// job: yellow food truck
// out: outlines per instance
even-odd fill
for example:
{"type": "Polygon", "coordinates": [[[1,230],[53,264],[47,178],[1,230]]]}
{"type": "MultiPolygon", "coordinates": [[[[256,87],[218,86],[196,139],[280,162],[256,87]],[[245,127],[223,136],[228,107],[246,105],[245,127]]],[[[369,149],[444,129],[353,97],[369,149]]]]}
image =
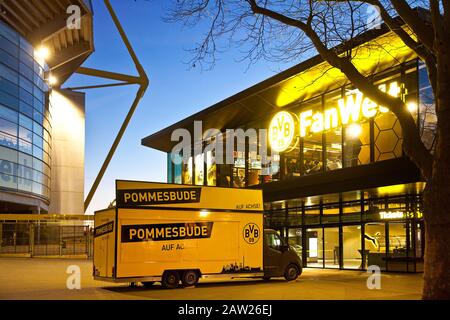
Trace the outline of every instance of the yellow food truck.
{"type": "Polygon", "coordinates": [[[285,245],[274,230],[263,231],[263,203],[261,190],[238,189],[132,181],[116,180],[116,206],[95,212],[93,276],[96,280],[119,282],[141,282],[147,286],[159,281],[166,288],[178,287],[180,280],[184,286],[194,286],[200,278],[265,278],[284,276],[289,280],[295,280],[301,273],[301,261],[294,250],[285,245]]]}

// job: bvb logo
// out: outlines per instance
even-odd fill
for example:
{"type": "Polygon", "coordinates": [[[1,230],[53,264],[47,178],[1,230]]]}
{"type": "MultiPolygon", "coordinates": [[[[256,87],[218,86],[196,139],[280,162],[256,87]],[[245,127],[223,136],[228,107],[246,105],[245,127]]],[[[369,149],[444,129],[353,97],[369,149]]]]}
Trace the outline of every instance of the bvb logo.
{"type": "Polygon", "coordinates": [[[287,151],[293,148],[292,144],[294,140],[296,135],[295,133],[297,125],[297,120],[295,115],[285,111],[281,111],[276,114],[272,119],[269,126],[268,138],[273,151],[280,152],[287,151]]]}
{"type": "Polygon", "coordinates": [[[243,236],[245,241],[250,244],[254,244],[257,243],[260,237],[260,231],[258,227],[255,223],[249,223],[244,227],[243,232],[243,236]]]}

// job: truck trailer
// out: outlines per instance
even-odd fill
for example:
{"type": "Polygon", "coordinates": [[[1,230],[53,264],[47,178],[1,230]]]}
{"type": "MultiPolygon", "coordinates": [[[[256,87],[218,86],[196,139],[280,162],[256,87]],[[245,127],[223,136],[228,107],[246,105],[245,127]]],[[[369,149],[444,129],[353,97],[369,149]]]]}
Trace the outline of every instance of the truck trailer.
{"type": "Polygon", "coordinates": [[[262,278],[267,280],[273,277],[283,276],[288,280],[294,280],[301,274],[302,266],[301,259],[293,249],[283,243],[275,230],[263,230],[263,202],[261,190],[239,189],[160,183],[116,180],[116,206],[95,212],[93,276],[96,280],[133,283],[140,282],[147,286],[159,281],[166,288],[176,288],[180,282],[185,286],[194,286],[200,278],[262,278]]]}

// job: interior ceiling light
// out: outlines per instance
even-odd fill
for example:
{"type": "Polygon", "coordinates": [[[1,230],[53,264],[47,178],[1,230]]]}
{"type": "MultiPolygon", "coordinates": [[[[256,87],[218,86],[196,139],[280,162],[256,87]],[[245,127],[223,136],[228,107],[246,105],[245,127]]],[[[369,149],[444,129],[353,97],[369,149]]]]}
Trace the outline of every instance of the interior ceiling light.
{"type": "Polygon", "coordinates": [[[351,124],[351,125],[347,127],[347,133],[351,138],[355,138],[359,137],[362,131],[362,129],[360,125],[358,124],[351,124]]]}

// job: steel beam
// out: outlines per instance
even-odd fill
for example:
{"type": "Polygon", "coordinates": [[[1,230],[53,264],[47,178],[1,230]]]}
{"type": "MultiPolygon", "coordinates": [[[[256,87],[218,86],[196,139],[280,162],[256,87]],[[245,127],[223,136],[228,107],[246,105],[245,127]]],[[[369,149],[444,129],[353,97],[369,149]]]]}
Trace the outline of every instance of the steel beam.
{"type": "MultiPolygon", "coordinates": [[[[115,25],[134,63],[139,75],[138,79],[135,80],[140,86],[136,94],[136,96],[124,121],[121,126],[117,135],[110,149],[94,182],[84,202],[84,209],[86,211],[110,162],[133,115],[148,86],[149,82],[148,78],[133,49],[120,22],[117,17],[111,5],[109,0],[103,0],[115,25]]],[[[100,73],[98,74],[107,75],[109,73],[100,73]]],[[[88,71],[85,67],[81,70],[88,71]]]]}

